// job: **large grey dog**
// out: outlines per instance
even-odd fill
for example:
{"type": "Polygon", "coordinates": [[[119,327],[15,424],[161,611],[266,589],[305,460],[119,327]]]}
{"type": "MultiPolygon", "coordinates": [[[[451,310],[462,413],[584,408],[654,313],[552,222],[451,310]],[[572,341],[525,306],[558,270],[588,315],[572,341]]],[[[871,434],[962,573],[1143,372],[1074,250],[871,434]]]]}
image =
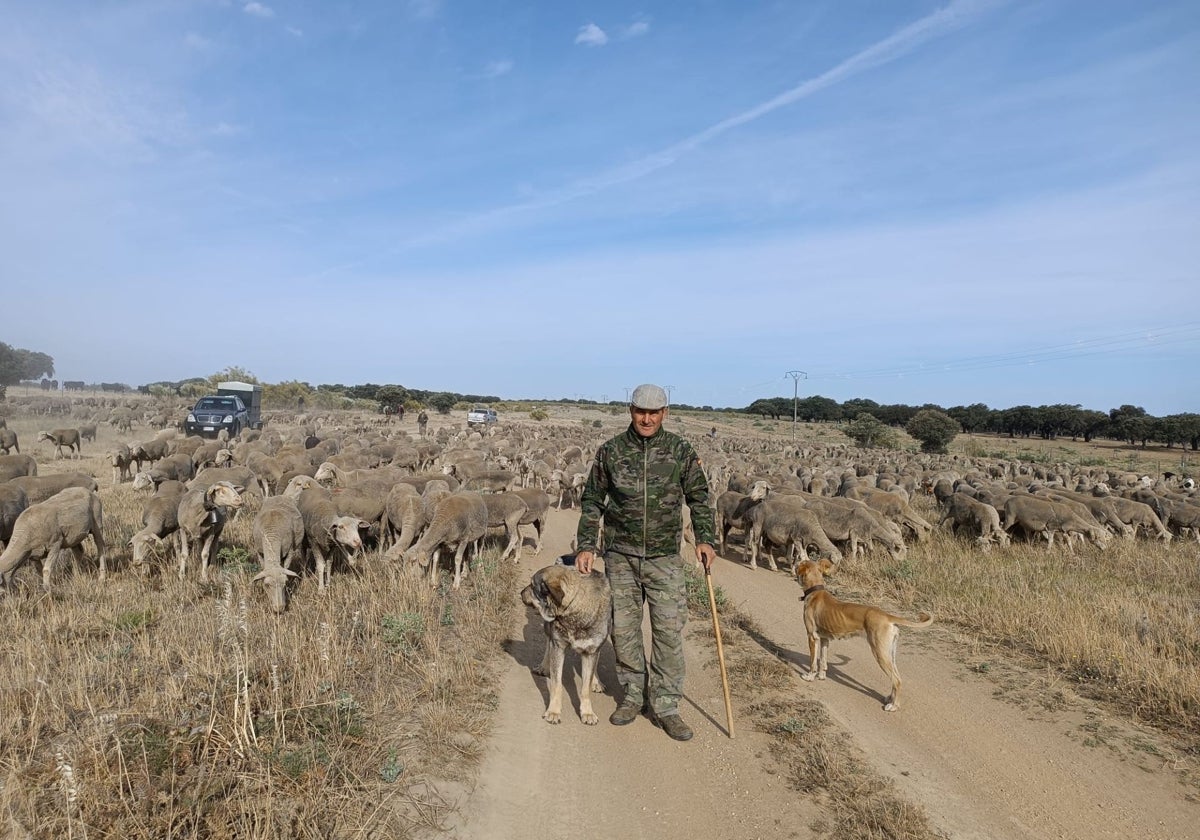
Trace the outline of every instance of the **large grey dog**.
{"type": "Polygon", "coordinates": [[[581,720],[589,726],[600,722],[591,705],[591,691],[604,691],[596,675],[599,649],[609,636],[611,626],[612,598],[607,578],[599,571],[583,576],[574,566],[552,565],[535,572],[530,583],[521,593],[522,602],[538,610],[544,622],[547,644],[542,663],[538,671],[549,679],[549,701],[543,719],[552,724],[560,724],[563,692],[562,677],[567,646],[581,654],[582,664],[579,692],[581,720]]]}

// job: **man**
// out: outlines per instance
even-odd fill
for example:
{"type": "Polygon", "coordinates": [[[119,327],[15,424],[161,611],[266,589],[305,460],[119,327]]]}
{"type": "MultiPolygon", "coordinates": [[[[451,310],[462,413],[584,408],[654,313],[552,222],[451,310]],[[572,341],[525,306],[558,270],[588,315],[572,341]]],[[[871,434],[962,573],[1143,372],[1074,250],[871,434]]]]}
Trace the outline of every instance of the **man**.
{"type": "Polygon", "coordinates": [[[426,429],[428,421],[428,416],[426,411],[422,408],[419,413],[417,419],[419,434],[420,438],[426,436],[426,429]]]}
{"type": "Polygon", "coordinates": [[[578,527],[576,566],[581,574],[591,574],[600,537],[600,525],[603,518],[604,566],[613,594],[613,640],[618,674],[625,695],[609,721],[616,726],[631,724],[644,709],[671,738],[685,742],[693,733],[679,715],[678,702],[682,695],[684,672],[682,632],[687,615],[684,563],[679,554],[684,501],[690,509],[699,561],[708,569],[714,560],[715,528],[707,481],[696,453],[686,440],[661,428],[668,412],[666,392],[659,386],[644,383],[632,392],[629,429],[600,446],[581,497],[581,515],[578,527]],[[642,635],[643,604],[648,601],[652,634],[652,650],[648,669],[642,635]]]}

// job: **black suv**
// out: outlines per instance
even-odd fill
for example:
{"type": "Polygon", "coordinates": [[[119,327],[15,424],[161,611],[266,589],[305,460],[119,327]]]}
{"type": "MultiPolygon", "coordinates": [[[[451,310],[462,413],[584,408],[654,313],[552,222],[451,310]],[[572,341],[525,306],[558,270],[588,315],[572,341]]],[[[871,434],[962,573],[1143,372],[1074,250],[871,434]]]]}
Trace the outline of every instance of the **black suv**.
{"type": "Polygon", "coordinates": [[[231,438],[237,436],[239,432],[250,424],[249,413],[240,398],[233,396],[222,395],[202,397],[188,414],[184,424],[184,432],[189,435],[210,436],[215,437],[221,429],[225,429],[231,438]]]}

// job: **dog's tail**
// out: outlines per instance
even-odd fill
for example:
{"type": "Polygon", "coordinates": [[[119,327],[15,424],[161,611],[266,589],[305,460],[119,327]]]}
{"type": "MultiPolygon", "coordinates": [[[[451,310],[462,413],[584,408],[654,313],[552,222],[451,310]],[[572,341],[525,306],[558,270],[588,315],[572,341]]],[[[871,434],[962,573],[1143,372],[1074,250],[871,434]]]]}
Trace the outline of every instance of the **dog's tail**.
{"type": "Polygon", "coordinates": [[[920,612],[918,620],[907,619],[899,616],[890,616],[895,623],[904,626],[916,628],[922,628],[930,626],[933,622],[933,618],[931,614],[926,612],[920,612]]]}

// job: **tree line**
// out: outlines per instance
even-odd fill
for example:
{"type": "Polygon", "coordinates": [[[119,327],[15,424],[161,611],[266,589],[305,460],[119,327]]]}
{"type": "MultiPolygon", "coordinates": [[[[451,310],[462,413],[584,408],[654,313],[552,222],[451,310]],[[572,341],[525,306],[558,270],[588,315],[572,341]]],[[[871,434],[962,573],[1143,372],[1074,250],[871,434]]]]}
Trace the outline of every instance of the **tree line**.
{"type": "MultiPolygon", "coordinates": [[[[1142,407],[1125,404],[1105,412],[1067,404],[1032,406],[1027,404],[997,410],[982,403],[944,407],[937,405],[880,404],[869,399],[856,398],[840,403],[824,396],[812,396],[794,401],[796,418],[805,422],[833,422],[852,421],[865,413],[887,427],[904,427],[922,410],[942,411],[958,424],[962,433],[988,433],[1028,438],[1036,436],[1050,441],[1062,437],[1090,442],[1095,438],[1113,439],[1144,447],[1152,443],[1172,447],[1176,445],[1200,449],[1200,413],[1182,413],[1156,417],[1149,414],[1142,407]]],[[[758,399],[741,411],[774,419],[792,419],[793,399],[784,397],[758,399]]]]}

